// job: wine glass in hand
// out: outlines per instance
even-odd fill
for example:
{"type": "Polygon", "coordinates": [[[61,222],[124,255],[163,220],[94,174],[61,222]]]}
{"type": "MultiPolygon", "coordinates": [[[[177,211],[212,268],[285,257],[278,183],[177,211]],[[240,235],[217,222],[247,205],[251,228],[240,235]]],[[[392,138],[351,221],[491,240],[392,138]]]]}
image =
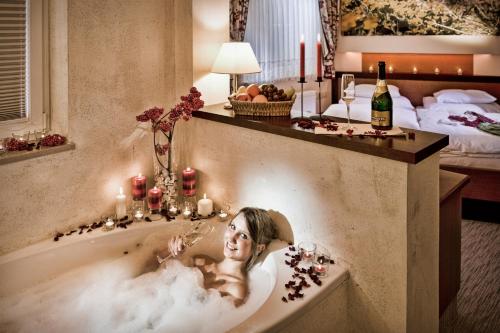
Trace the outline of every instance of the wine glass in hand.
{"type": "Polygon", "coordinates": [[[179,236],[175,236],[170,240],[168,245],[170,254],[166,257],[162,257],[159,255],[157,255],[157,259],[160,264],[169,259],[181,255],[185,250],[185,249],[194,245],[198,242],[206,235],[213,231],[214,227],[207,222],[199,222],[196,226],[189,231],[179,236]]]}
{"type": "Polygon", "coordinates": [[[347,119],[348,123],[346,129],[353,129],[353,127],[351,127],[350,120],[350,106],[351,102],[355,99],[355,82],[354,75],[352,74],[343,74],[342,76],[341,89],[341,97],[344,102],[345,102],[347,110],[347,119]]]}

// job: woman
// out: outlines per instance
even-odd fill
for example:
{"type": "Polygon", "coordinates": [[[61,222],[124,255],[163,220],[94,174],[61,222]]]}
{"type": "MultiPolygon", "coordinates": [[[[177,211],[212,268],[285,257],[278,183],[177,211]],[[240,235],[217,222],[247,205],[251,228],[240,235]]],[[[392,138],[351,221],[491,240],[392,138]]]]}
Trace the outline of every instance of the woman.
{"type": "MultiPolygon", "coordinates": [[[[199,268],[204,276],[204,288],[216,288],[223,297],[228,297],[233,301],[236,306],[243,304],[248,294],[247,273],[253,265],[260,254],[264,251],[271,240],[277,237],[277,230],[273,221],[265,210],[257,208],[245,207],[239,211],[235,217],[229,223],[224,234],[224,258],[220,263],[207,256],[197,256],[193,258],[194,266],[199,268]]],[[[175,257],[183,253],[185,249],[181,236],[175,236],[169,242],[168,246],[171,254],[175,257]]]]}

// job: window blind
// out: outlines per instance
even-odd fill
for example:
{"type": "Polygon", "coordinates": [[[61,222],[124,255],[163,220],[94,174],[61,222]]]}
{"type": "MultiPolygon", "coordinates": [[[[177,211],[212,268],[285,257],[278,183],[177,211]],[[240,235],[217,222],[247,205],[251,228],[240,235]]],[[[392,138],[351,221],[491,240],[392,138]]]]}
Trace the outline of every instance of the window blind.
{"type": "Polygon", "coordinates": [[[27,25],[27,0],[0,0],[0,121],[12,120],[26,117],[26,53],[27,25]]]}

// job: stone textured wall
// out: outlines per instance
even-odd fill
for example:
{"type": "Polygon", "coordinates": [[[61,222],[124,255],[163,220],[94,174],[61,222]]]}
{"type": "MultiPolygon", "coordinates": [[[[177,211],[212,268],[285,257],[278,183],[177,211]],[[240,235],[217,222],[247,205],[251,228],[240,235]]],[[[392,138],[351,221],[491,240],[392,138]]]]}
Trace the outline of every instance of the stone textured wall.
{"type": "Polygon", "coordinates": [[[139,140],[130,148],[121,147],[120,142],[132,132],[136,124],[135,115],[152,106],[171,106],[177,99],[177,95],[185,92],[192,83],[192,34],[190,1],[175,0],[105,0],[51,0],[51,10],[60,9],[54,17],[58,20],[51,23],[52,31],[51,40],[57,62],[53,58],[51,71],[55,74],[50,86],[64,88],[52,92],[53,104],[57,111],[57,130],[67,127],[70,140],[76,144],[76,150],[1,166],[0,179],[2,186],[0,194],[1,215],[0,220],[0,253],[5,253],[51,235],[57,230],[65,230],[114,211],[114,198],[121,185],[129,195],[130,177],[140,172],[152,176],[152,136],[139,140]],[[63,91],[67,86],[67,96],[63,91]]]}

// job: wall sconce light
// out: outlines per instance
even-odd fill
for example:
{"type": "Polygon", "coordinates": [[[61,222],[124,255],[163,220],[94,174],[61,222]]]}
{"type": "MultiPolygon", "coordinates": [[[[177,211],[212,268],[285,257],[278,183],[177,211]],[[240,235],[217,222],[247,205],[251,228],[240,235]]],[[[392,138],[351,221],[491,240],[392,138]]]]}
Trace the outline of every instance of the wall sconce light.
{"type": "Polygon", "coordinates": [[[390,65],[388,69],[389,73],[393,73],[394,71],[394,69],[392,65],[390,65]]]}
{"type": "Polygon", "coordinates": [[[369,73],[373,73],[374,69],[373,65],[370,65],[368,69],[369,73]]]}
{"type": "Polygon", "coordinates": [[[463,73],[462,69],[459,67],[457,70],[457,75],[462,75],[463,73]]]}
{"type": "Polygon", "coordinates": [[[440,71],[438,67],[437,66],[434,70],[434,74],[439,75],[440,73],[440,71]]]}
{"type": "Polygon", "coordinates": [[[418,72],[417,67],[415,66],[413,66],[412,72],[413,74],[417,74],[418,72]]]}

